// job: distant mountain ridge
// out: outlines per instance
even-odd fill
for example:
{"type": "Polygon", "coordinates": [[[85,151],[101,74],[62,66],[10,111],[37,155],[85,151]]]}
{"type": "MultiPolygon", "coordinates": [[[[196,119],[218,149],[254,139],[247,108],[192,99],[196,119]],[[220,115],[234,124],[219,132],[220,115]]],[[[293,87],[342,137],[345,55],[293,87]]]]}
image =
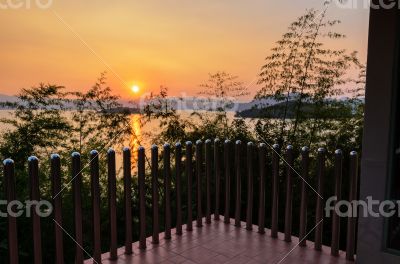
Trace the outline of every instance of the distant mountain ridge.
{"type": "MultiPolygon", "coordinates": [[[[18,100],[19,99],[15,96],[13,96],[2,94],[0,94],[0,102],[17,102],[18,100]]],[[[0,110],[3,109],[8,109],[10,108],[6,107],[0,105],[0,110]]]]}
{"type": "MultiPolygon", "coordinates": [[[[213,111],[213,104],[221,103],[224,101],[218,100],[210,100],[205,98],[193,97],[177,98],[179,97],[171,97],[167,99],[170,101],[172,107],[174,107],[179,110],[206,110],[213,111]]],[[[279,103],[279,102],[271,98],[267,99],[254,100],[247,102],[235,102],[233,108],[232,106],[232,111],[239,112],[255,108],[262,108],[273,105],[279,103]]],[[[0,102],[18,102],[18,97],[4,94],[0,94],[0,102]]],[[[123,99],[118,101],[122,104],[123,108],[135,108],[135,106],[140,106],[140,102],[133,102],[123,99]]],[[[0,106],[0,109],[10,109],[3,106],[0,106]]]]}
{"type": "MultiPolygon", "coordinates": [[[[248,102],[234,102],[232,106],[228,111],[232,111],[236,112],[238,116],[242,116],[246,117],[253,116],[257,116],[261,114],[261,109],[269,108],[275,106],[281,108],[286,99],[279,101],[272,97],[265,99],[254,99],[248,102]]],[[[224,103],[222,100],[215,100],[199,97],[186,97],[182,98],[174,97],[167,98],[171,107],[172,107],[178,110],[205,110],[210,111],[217,110],[215,106],[219,104],[224,103]]],[[[143,106],[139,100],[134,102],[123,99],[119,100],[122,106],[121,109],[116,109],[115,112],[122,111],[129,111],[137,113],[139,109],[143,106]]],[[[18,97],[4,94],[0,94],[0,102],[18,102],[18,97]]],[[[292,93],[289,97],[289,102],[293,101],[297,95],[292,93]]],[[[346,101],[350,99],[347,97],[341,97],[334,100],[346,101]]],[[[3,106],[0,106],[0,109],[10,109],[3,106]]],[[[364,98],[358,98],[362,101],[364,101],[364,98]]]]}
{"type": "Polygon", "coordinates": [[[1,102],[10,101],[14,102],[18,100],[17,96],[8,95],[4,94],[0,94],[0,100],[1,102]]]}
{"type": "MultiPolygon", "coordinates": [[[[185,97],[183,98],[173,97],[168,98],[170,106],[178,110],[204,110],[213,111],[217,110],[215,106],[227,104],[227,102],[223,100],[210,99],[199,97],[185,97]]],[[[255,99],[248,102],[238,102],[240,101],[233,102],[231,106],[227,107],[226,111],[232,111],[239,112],[251,109],[258,108],[263,108],[274,105],[280,103],[280,102],[273,98],[266,99],[255,99]]]]}

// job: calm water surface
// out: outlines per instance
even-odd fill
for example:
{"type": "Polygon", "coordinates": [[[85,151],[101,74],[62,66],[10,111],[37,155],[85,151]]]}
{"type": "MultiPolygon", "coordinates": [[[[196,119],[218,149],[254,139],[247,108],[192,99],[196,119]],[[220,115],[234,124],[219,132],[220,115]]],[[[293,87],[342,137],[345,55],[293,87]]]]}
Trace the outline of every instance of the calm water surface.
{"type": "MultiPolygon", "coordinates": [[[[160,130],[160,120],[153,120],[146,122],[144,118],[139,114],[132,114],[130,117],[130,124],[132,128],[133,133],[126,138],[124,145],[130,147],[132,152],[132,165],[136,164],[137,158],[137,149],[141,146],[145,147],[146,151],[146,156],[150,156],[150,148],[160,130]]],[[[199,117],[195,115],[193,116],[191,115],[192,111],[178,111],[182,118],[190,118],[192,122],[197,120],[200,121],[199,117]]],[[[0,110],[0,118],[11,118],[13,111],[7,110],[0,110]]],[[[117,161],[117,168],[121,167],[122,162],[121,151],[116,149],[117,155],[116,159],[117,161]]],[[[0,129],[3,131],[13,128],[9,124],[0,123],[0,129]]],[[[100,153],[105,151],[109,148],[114,146],[106,144],[103,150],[98,150],[100,153]]],[[[228,116],[230,120],[234,120],[234,112],[228,112],[228,116]]],[[[200,114],[211,116],[216,113],[204,111],[200,114]]],[[[250,119],[246,119],[246,123],[251,126],[252,122],[250,119]]],[[[121,174],[120,168],[118,173],[120,176],[121,174]]],[[[66,112],[66,116],[67,115],[71,113],[66,112]]],[[[168,143],[174,143],[173,141],[168,143]]],[[[163,146],[159,146],[160,149],[163,146]]]]}

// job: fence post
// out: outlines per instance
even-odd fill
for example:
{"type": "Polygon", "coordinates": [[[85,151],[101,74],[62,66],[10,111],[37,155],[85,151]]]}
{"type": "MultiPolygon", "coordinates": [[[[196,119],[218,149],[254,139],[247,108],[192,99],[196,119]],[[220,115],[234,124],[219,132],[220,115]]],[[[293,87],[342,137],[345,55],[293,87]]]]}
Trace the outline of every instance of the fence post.
{"type": "Polygon", "coordinates": [[[34,156],[28,157],[28,172],[30,181],[30,201],[33,202],[31,208],[31,212],[33,228],[33,241],[34,259],[34,263],[37,264],[42,263],[41,233],[41,221],[39,216],[37,213],[37,204],[40,200],[39,181],[39,177],[38,158],[34,156]]]}
{"type": "Polygon", "coordinates": [[[246,229],[248,230],[252,230],[252,222],[253,209],[253,205],[254,177],[253,158],[253,154],[254,144],[250,141],[247,145],[247,198],[246,225],[246,229]]]}
{"type": "Polygon", "coordinates": [[[230,214],[229,216],[230,210],[230,192],[231,172],[231,166],[232,168],[231,159],[231,142],[230,140],[226,140],[224,146],[225,172],[225,206],[224,219],[224,223],[230,223],[230,214]]]}
{"type": "Polygon", "coordinates": [[[199,140],[196,143],[196,177],[197,197],[197,227],[202,227],[202,142],[203,141],[199,140]]]}
{"type": "Polygon", "coordinates": [[[140,146],[138,150],[138,175],[139,197],[139,219],[140,225],[139,244],[139,248],[143,250],[144,249],[146,249],[146,212],[145,189],[145,151],[144,147],[140,146]]]}
{"type": "Polygon", "coordinates": [[[215,183],[215,203],[214,220],[218,221],[220,218],[220,193],[221,185],[220,187],[221,181],[221,173],[220,152],[220,141],[217,137],[214,141],[214,163],[215,183]]]}
{"type": "Polygon", "coordinates": [[[293,167],[294,163],[293,152],[293,147],[292,145],[288,145],[286,151],[286,164],[287,162],[286,171],[286,190],[285,211],[285,225],[284,229],[285,233],[284,235],[285,239],[283,239],[287,242],[291,242],[292,226],[292,206],[293,178],[293,167]]]}
{"type": "Polygon", "coordinates": [[[349,172],[350,176],[350,187],[349,200],[352,205],[351,207],[352,211],[352,215],[348,217],[347,224],[347,232],[346,255],[346,259],[352,261],[354,260],[355,248],[356,224],[356,218],[353,214],[357,212],[357,208],[352,206],[357,206],[351,201],[355,201],[357,199],[358,179],[358,153],[353,150],[350,154],[350,168],[349,172]]]}
{"type": "Polygon", "coordinates": [[[182,148],[181,143],[177,142],[175,146],[175,170],[176,176],[175,174],[176,198],[177,217],[176,224],[176,234],[178,235],[182,235],[182,200],[181,195],[182,191],[181,177],[182,169],[181,165],[182,159],[182,148]]]}
{"type": "Polygon", "coordinates": [[[151,150],[151,164],[152,186],[152,213],[153,211],[152,220],[152,243],[154,244],[158,244],[159,242],[159,205],[158,184],[158,149],[157,145],[152,145],[151,150]]]}
{"type": "Polygon", "coordinates": [[[266,181],[265,183],[266,177],[266,156],[267,148],[266,144],[262,143],[259,146],[259,171],[260,179],[259,200],[258,221],[258,233],[263,234],[265,233],[265,189],[266,181]]]}
{"type": "Polygon", "coordinates": [[[163,149],[164,158],[163,162],[164,168],[164,176],[165,194],[164,192],[165,200],[165,239],[171,239],[171,196],[170,198],[171,192],[171,181],[170,154],[170,145],[168,144],[164,144],[163,149]]]}
{"type": "Polygon", "coordinates": [[[74,202],[74,210],[75,232],[75,263],[78,264],[83,264],[84,259],[83,250],[83,246],[82,213],[82,199],[81,195],[82,191],[81,184],[82,186],[81,162],[81,155],[77,152],[72,152],[72,183],[74,202]]]}
{"type": "Polygon", "coordinates": [[[125,254],[132,255],[132,186],[131,163],[131,150],[126,146],[123,150],[123,167],[124,187],[125,221],[125,254]]]}
{"type": "Polygon", "coordinates": [[[237,140],[235,146],[235,158],[236,178],[236,194],[235,215],[235,226],[240,228],[241,224],[241,178],[242,180],[241,173],[241,169],[243,165],[241,161],[242,155],[241,151],[242,149],[242,142],[239,140],[237,140]]]}
{"type": "Polygon", "coordinates": [[[187,188],[187,211],[188,209],[187,231],[191,231],[193,230],[192,221],[193,223],[192,208],[192,192],[193,178],[192,157],[192,142],[188,141],[189,142],[186,142],[186,166],[187,188]]]}
{"type": "Polygon", "coordinates": [[[271,216],[271,237],[276,238],[278,237],[278,219],[279,187],[279,165],[280,151],[280,147],[278,144],[274,144],[273,146],[272,161],[272,204],[271,211],[272,209],[271,216]]]}
{"type": "MultiPolygon", "coordinates": [[[[334,167],[335,173],[335,192],[336,200],[334,204],[336,206],[339,200],[340,202],[341,198],[341,189],[342,175],[342,171],[343,155],[341,150],[336,150],[335,153],[335,163],[334,167]]],[[[340,230],[340,218],[338,214],[337,215],[336,210],[334,210],[332,218],[332,232],[331,251],[331,255],[336,256],[340,255],[339,254],[339,250],[340,230]]]]}
{"type": "Polygon", "coordinates": [[[315,242],[315,249],[319,251],[322,249],[322,243],[323,221],[323,197],[324,189],[325,167],[325,156],[326,152],[324,148],[319,148],[318,150],[317,165],[317,178],[318,182],[317,189],[317,196],[316,215],[315,242]]]}
{"type": "Polygon", "coordinates": [[[299,242],[299,246],[304,247],[306,246],[307,214],[307,205],[308,201],[307,196],[307,186],[306,181],[308,180],[309,176],[309,148],[305,146],[305,147],[302,148],[301,153],[302,158],[301,163],[302,170],[301,189],[301,198],[300,215],[299,242]]]}
{"type": "Polygon", "coordinates": [[[55,224],[54,223],[55,240],[56,264],[64,264],[63,237],[63,230],[61,229],[62,223],[62,209],[61,186],[61,171],[60,156],[57,154],[51,154],[51,173],[52,195],[54,211],[54,215],[53,213],[55,224]]]}
{"type": "MultiPolygon", "coordinates": [[[[8,242],[9,264],[18,264],[19,262],[18,249],[17,222],[15,217],[7,213],[8,223],[8,242]]],[[[7,159],[3,161],[4,169],[4,183],[7,202],[7,206],[12,202],[16,200],[16,192],[14,172],[14,161],[11,159],[7,159]]],[[[15,212],[14,207],[13,207],[12,211],[15,212]]]]}
{"type": "Polygon", "coordinates": [[[99,164],[98,153],[95,149],[90,152],[90,164],[91,186],[92,213],[93,235],[93,244],[94,242],[93,257],[94,263],[101,263],[101,234],[100,211],[100,198],[99,175],[99,164]]]}
{"type": "Polygon", "coordinates": [[[110,259],[115,261],[118,257],[117,252],[117,223],[116,200],[116,172],[115,155],[115,151],[111,148],[107,151],[108,171],[108,187],[109,209],[109,214],[111,235],[110,240],[110,259]]]}
{"type": "Polygon", "coordinates": [[[209,224],[211,223],[211,183],[212,165],[211,160],[212,162],[211,145],[211,140],[207,139],[205,142],[205,151],[206,171],[206,223],[209,224]]]}

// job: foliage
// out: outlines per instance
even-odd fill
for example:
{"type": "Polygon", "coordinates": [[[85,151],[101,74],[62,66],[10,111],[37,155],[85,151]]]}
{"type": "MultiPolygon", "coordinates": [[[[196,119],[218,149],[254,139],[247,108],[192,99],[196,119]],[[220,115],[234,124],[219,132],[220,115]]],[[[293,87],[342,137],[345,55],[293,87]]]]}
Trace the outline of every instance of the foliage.
{"type": "Polygon", "coordinates": [[[23,89],[17,97],[19,101],[12,103],[3,103],[3,105],[16,110],[10,113],[10,118],[4,118],[0,121],[10,127],[3,135],[0,147],[2,158],[12,157],[17,162],[24,162],[26,157],[33,154],[41,157],[48,156],[52,153],[67,151],[77,151],[82,152],[85,145],[85,151],[93,149],[103,149],[107,145],[122,144],[123,137],[131,133],[129,113],[125,112],[113,112],[112,109],[122,107],[118,101],[119,97],[112,94],[110,87],[106,86],[105,74],[102,74],[94,86],[86,92],[64,92],[62,86],[41,84],[30,89],[23,89]]]}
{"type": "MultiPolygon", "coordinates": [[[[157,120],[160,128],[155,131],[154,143],[194,141],[216,138],[267,143],[271,145],[277,142],[281,145],[309,146],[313,154],[318,147],[325,146],[330,154],[337,148],[342,148],[344,153],[354,150],[360,150],[363,124],[363,94],[365,79],[365,67],[359,63],[354,52],[350,53],[343,49],[337,50],[327,48],[324,40],[340,40],[345,36],[330,30],[340,21],[326,19],[326,9],[320,13],[316,10],[310,10],[291,24],[288,30],[278,42],[261,70],[259,82],[262,86],[255,97],[259,99],[272,97],[281,102],[277,107],[261,109],[263,116],[257,120],[233,117],[232,105],[241,97],[249,93],[238,77],[222,71],[210,75],[206,82],[199,86],[204,90],[199,94],[206,96],[210,102],[216,102],[213,112],[203,111],[211,109],[201,109],[190,111],[178,111],[175,102],[168,97],[168,89],[162,86],[159,93],[147,96],[142,115],[144,123],[157,120]],[[352,66],[360,68],[359,80],[353,81],[345,75],[352,66]],[[353,88],[349,88],[350,100],[333,100],[341,94],[342,88],[351,84],[353,88]]],[[[50,154],[56,152],[61,153],[63,182],[68,184],[71,176],[68,155],[73,150],[83,153],[81,163],[85,165],[89,162],[87,154],[91,149],[103,150],[108,146],[122,146],[127,136],[135,135],[130,124],[130,113],[111,111],[122,107],[107,84],[103,73],[94,86],[85,92],[65,92],[62,86],[41,84],[37,87],[22,90],[16,103],[4,103],[3,106],[15,108],[8,118],[0,120],[11,128],[3,133],[0,143],[0,154],[2,159],[10,157],[15,160],[19,200],[28,197],[26,158],[34,153],[41,160],[47,160],[50,154]]],[[[90,226],[91,215],[89,170],[83,165],[83,189],[84,227],[90,226]]],[[[101,191],[102,250],[108,252],[109,220],[106,191],[101,191]]],[[[73,209],[70,184],[63,191],[64,225],[69,232],[73,230],[73,209]]],[[[42,198],[51,199],[48,162],[42,162],[40,168],[42,198]]],[[[43,232],[45,263],[54,261],[53,232],[43,232]]],[[[118,226],[123,226],[123,193],[121,179],[118,179],[117,190],[118,226]]],[[[25,239],[20,242],[22,260],[28,263],[31,259],[32,251],[31,239],[25,239]]],[[[100,156],[101,189],[106,190],[106,156],[100,156]]],[[[30,219],[21,218],[19,224],[21,234],[32,234],[30,219]]],[[[72,241],[66,240],[66,263],[72,263],[74,254],[72,241]]],[[[137,217],[137,181],[133,181],[133,212],[137,217]]],[[[92,245],[91,232],[85,232],[84,247],[91,253],[92,245]]],[[[6,238],[2,237],[0,245],[0,256],[6,256],[6,238]]],[[[124,237],[123,228],[118,228],[118,242],[122,246],[124,237]]],[[[51,218],[43,221],[44,230],[53,228],[51,218]]],[[[146,189],[146,205],[151,206],[150,188],[146,189]]],[[[0,232],[6,233],[5,219],[0,219],[0,232]]],[[[150,178],[146,176],[146,185],[150,186],[150,178]]],[[[284,186],[283,177],[280,177],[280,187],[284,186]]],[[[294,182],[294,188],[299,188],[299,182],[294,182]]],[[[294,208],[294,216],[298,215],[298,208],[294,208]]],[[[244,174],[247,166],[240,166],[244,174]]],[[[309,174],[315,179],[315,170],[309,174]]],[[[280,173],[284,174],[283,161],[280,173]]],[[[134,225],[139,220],[134,216],[134,225]]],[[[266,182],[270,185],[270,174],[266,182]]],[[[241,158],[247,158],[244,151],[241,158]]],[[[256,158],[254,168],[258,168],[256,158]]],[[[134,237],[138,236],[136,227],[134,237]]],[[[329,170],[327,177],[333,174],[329,170]]],[[[182,186],[186,186],[185,177],[182,186]]],[[[268,160],[270,166],[270,150],[268,160]]],[[[295,168],[300,169],[297,162],[295,168]]],[[[160,187],[164,181],[160,179],[160,187]]],[[[185,190],[182,196],[186,197],[185,190]]],[[[186,211],[191,208],[182,208],[186,211]]]]}
{"type": "Polygon", "coordinates": [[[66,95],[63,91],[64,87],[55,85],[47,85],[42,84],[31,89],[23,89],[18,96],[19,101],[14,103],[3,103],[4,106],[16,108],[10,118],[4,118],[0,121],[5,124],[12,127],[3,134],[0,146],[0,154],[3,159],[11,157],[15,160],[17,167],[21,167],[27,157],[33,154],[39,155],[40,153],[49,154],[54,150],[63,146],[71,126],[66,117],[62,114],[61,110],[65,110],[64,102],[66,95]]]}
{"type": "MultiPolygon", "coordinates": [[[[72,176],[69,165],[70,161],[69,154],[73,151],[81,151],[82,174],[88,175],[89,151],[93,149],[99,150],[100,170],[100,179],[102,188],[106,187],[106,155],[100,155],[108,147],[118,147],[125,143],[126,136],[132,133],[130,123],[130,113],[110,111],[121,106],[118,101],[119,97],[112,94],[111,90],[106,84],[105,74],[102,74],[94,86],[85,92],[64,92],[64,87],[56,85],[44,84],[21,91],[16,102],[7,102],[2,105],[13,109],[9,118],[5,118],[0,121],[9,127],[2,135],[0,143],[0,154],[2,159],[11,158],[15,161],[15,169],[17,192],[18,199],[24,200],[29,198],[27,167],[27,158],[31,155],[36,155],[40,161],[40,185],[42,199],[52,200],[49,172],[49,158],[51,153],[59,153],[62,159],[62,190],[61,196],[72,198],[70,181],[72,176]]],[[[54,248],[52,242],[54,238],[52,232],[43,232],[44,262],[49,263],[54,262],[54,248]]],[[[73,232],[73,212],[72,199],[67,198],[63,202],[64,229],[73,232]]],[[[33,248],[30,239],[19,240],[21,262],[30,262],[33,248]]],[[[27,237],[32,234],[30,218],[22,217],[18,219],[19,233],[27,237]]],[[[72,262],[74,245],[71,241],[66,240],[65,254],[67,263],[72,262]]],[[[106,202],[106,193],[102,192],[102,211],[103,224],[108,222],[106,202]]],[[[88,177],[83,177],[82,193],[90,193],[90,181],[88,177]]],[[[43,230],[52,229],[53,223],[50,217],[42,220],[43,230]]],[[[89,208],[90,202],[89,196],[83,196],[83,208],[89,208]]],[[[6,233],[6,226],[3,218],[0,225],[1,232],[6,233]]],[[[85,237],[85,246],[91,247],[92,241],[89,237],[85,237]]],[[[88,209],[84,214],[85,222],[91,217],[88,209]]],[[[1,245],[5,245],[6,237],[2,237],[1,245]]],[[[7,252],[1,252],[0,256],[7,256],[7,252]]],[[[107,233],[108,227],[104,226],[104,232],[107,233]]],[[[6,246],[3,246],[0,251],[6,250],[6,246]]]]}
{"type": "Polygon", "coordinates": [[[92,149],[103,149],[106,145],[110,146],[122,143],[122,139],[131,134],[130,118],[128,112],[117,112],[112,110],[123,107],[118,101],[120,96],[113,95],[110,87],[106,86],[105,74],[103,73],[94,86],[85,93],[79,92],[75,92],[71,93],[73,97],[69,100],[72,104],[72,122],[73,120],[72,128],[74,135],[71,139],[71,144],[76,151],[83,152],[88,152],[92,149]]]}
{"type": "Polygon", "coordinates": [[[245,86],[244,88],[243,82],[237,80],[239,76],[234,76],[224,71],[220,71],[213,74],[209,73],[209,79],[199,86],[203,89],[199,94],[206,96],[208,100],[212,100],[216,104],[212,110],[222,111],[220,112],[226,111],[232,107],[236,102],[237,99],[244,96],[250,94],[245,86]]]}
{"type": "MultiPolygon", "coordinates": [[[[237,81],[237,77],[225,72],[218,72],[214,74],[209,74],[209,78],[206,83],[200,85],[204,90],[199,94],[209,96],[205,99],[212,103],[213,109],[195,109],[191,111],[188,117],[184,116],[188,109],[178,109],[184,111],[180,111],[174,106],[186,104],[173,104],[168,97],[168,88],[161,87],[159,94],[152,94],[146,99],[146,103],[143,111],[147,121],[155,120],[159,121],[160,132],[154,138],[157,143],[184,141],[195,141],[199,139],[210,139],[218,137],[224,139],[241,139],[245,141],[250,141],[254,139],[244,120],[239,118],[231,118],[228,111],[239,98],[249,93],[240,81],[237,81]],[[206,110],[215,110],[211,112],[206,110]]],[[[183,98],[178,100],[184,100],[183,98]]]]}
{"type": "MultiPolygon", "coordinates": [[[[345,36],[331,29],[341,21],[327,19],[327,7],[322,11],[311,9],[290,25],[287,32],[272,50],[271,54],[266,59],[266,63],[261,69],[259,83],[262,87],[255,97],[259,99],[272,97],[279,101],[284,102],[284,113],[280,121],[273,120],[279,128],[272,136],[278,138],[280,143],[293,143],[305,133],[307,137],[309,131],[305,131],[305,127],[309,126],[310,118],[305,112],[303,105],[308,103],[314,105],[314,120],[311,131],[321,134],[326,125],[320,121],[324,119],[324,113],[329,113],[328,109],[331,103],[326,99],[342,95],[343,87],[351,81],[347,74],[350,67],[361,67],[355,52],[349,53],[344,49],[332,49],[327,47],[326,42],[345,38],[345,36]],[[296,103],[294,118],[290,120],[287,116],[291,101],[296,103]]],[[[270,122],[270,120],[263,121],[270,122]]]]}

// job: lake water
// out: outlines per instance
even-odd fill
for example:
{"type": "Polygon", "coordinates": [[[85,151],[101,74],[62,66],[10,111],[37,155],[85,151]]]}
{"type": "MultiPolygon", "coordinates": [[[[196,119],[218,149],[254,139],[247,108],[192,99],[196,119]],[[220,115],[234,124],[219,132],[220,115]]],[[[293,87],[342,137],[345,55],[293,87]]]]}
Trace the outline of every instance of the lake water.
{"type": "MultiPolygon", "coordinates": [[[[153,141],[156,137],[160,131],[160,120],[145,121],[141,114],[132,114],[130,117],[130,121],[134,134],[126,139],[126,145],[140,146],[141,145],[147,148],[151,147],[153,141]]],[[[196,120],[200,121],[199,117],[195,115],[191,115],[193,111],[177,111],[183,119],[190,119],[191,122],[196,122],[196,120]]],[[[12,110],[0,110],[0,119],[8,118],[12,118],[13,112],[12,110]]],[[[10,129],[13,129],[11,125],[3,123],[0,123],[0,129],[3,131],[10,129]]],[[[227,112],[228,119],[231,121],[235,119],[235,112],[227,112]]],[[[215,115],[215,113],[207,111],[201,111],[198,113],[210,116],[215,115]]],[[[247,124],[251,126],[253,125],[252,119],[245,119],[247,124]]]]}
{"type": "MultiPolygon", "coordinates": [[[[157,135],[160,131],[160,120],[153,120],[146,122],[143,117],[139,114],[132,114],[130,117],[130,122],[132,129],[134,133],[126,138],[124,145],[130,147],[132,152],[132,163],[135,164],[137,159],[137,149],[141,146],[145,147],[146,151],[146,155],[149,156],[150,152],[150,148],[154,141],[157,135]]],[[[183,119],[189,119],[193,122],[200,121],[199,117],[195,115],[191,115],[192,111],[179,111],[179,113],[183,119]]],[[[9,110],[0,110],[0,118],[11,118],[13,113],[9,110]]],[[[121,150],[116,149],[117,155],[116,159],[117,161],[117,168],[120,168],[122,161],[121,150]]],[[[0,123],[0,127],[2,131],[12,129],[12,126],[8,125],[9,124],[0,123]]],[[[106,141],[103,150],[97,150],[101,153],[106,152],[108,148],[113,147],[112,144],[107,144],[106,141]]],[[[227,113],[229,120],[233,120],[235,113],[233,112],[229,112],[227,113]]],[[[210,117],[216,113],[204,111],[200,114],[210,116],[210,117]]],[[[251,126],[253,122],[249,119],[246,119],[246,123],[251,126]]],[[[168,142],[172,144],[176,142],[168,142]]],[[[159,146],[160,149],[163,146],[159,146]]]]}

